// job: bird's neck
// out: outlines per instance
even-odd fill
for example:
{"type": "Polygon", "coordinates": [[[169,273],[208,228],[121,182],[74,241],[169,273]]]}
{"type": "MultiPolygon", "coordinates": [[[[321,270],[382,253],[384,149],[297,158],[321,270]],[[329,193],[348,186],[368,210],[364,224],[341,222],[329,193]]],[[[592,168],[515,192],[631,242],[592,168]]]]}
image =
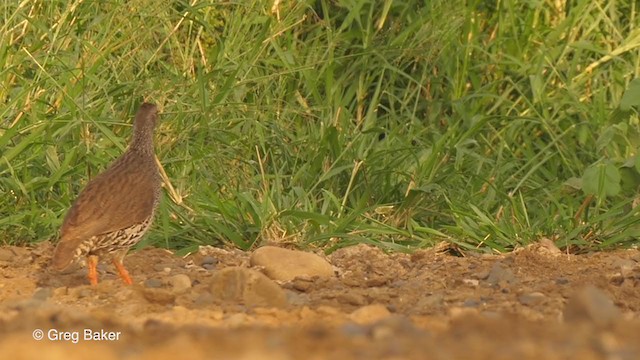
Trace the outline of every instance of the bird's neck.
{"type": "Polygon", "coordinates": [[[134,131],[132,141],[130,146],[130,150],[141,153],[147,155],[152,156],[154,152],[153,133],[148,129],[143,128],[141,129],[136,128],[134,131]]]}

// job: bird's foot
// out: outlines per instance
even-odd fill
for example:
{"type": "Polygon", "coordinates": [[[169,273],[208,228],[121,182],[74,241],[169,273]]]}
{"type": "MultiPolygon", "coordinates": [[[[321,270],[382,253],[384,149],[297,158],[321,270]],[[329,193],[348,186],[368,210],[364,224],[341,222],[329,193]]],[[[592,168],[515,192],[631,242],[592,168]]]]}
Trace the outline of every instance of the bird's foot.
{"type": "Polygon", "coordinates": [[[128,285],[132,285],[134,283],[133,282],[128,272],[124,266],[121,260],[113,259],[113,263],[116,268],[117,269],[120,276],[124,283],[128,285]]]}
{"type": "Polygon", "coordinates": [[[97,267],[98,261],[98,257],[94,255],[89,255],[91,256],[88,256],[87,264],[88,268],[88,278],[91,284],[91,285],[96,286],[98,282],[97,267]]]}

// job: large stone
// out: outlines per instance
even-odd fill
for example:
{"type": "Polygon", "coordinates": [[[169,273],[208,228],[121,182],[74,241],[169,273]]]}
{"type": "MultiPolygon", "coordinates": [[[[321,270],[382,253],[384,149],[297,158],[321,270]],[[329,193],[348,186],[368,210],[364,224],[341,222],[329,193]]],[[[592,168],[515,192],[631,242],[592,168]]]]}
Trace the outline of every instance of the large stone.
{"type": "Polygon", "coordinates": [[[287,305],[286,295],[281,287],[262,273],[255,270],[239,267],[229,267],[215,273],[210,282],[210,290],[214,299],[220,302],[240,303],[250,307],[283,307],[287,305]]]}
{"type": "Polygon", "coordinates": [[[185,292],[186,290],[190,289],[192,285],[191,283],[191,279],[185,274],[178,274],[173,276],[168,279],[168,282],[174,292],[179,293],[185,292]]]}
{"type": "Polygon", "coordinates": [[[250,262],[252,266],[262,266],[265,274],[271,279],[283,281],[290,281],[298,277],[318,277],[325,278],[334,276],[333,268],[331,264],[321,257],[312,253],[286,249],[272,246],[265,246],[254,251],[250,258],[250,262]]]}
{"type": "Polygon", "coordinates": [[[583,321],[590,322],[602,327],[609,326],[621,319],[621,312],[605,292],[593,286],[588,286],[578,291],[570,298],[565,307],[563,315],[566,322],[579,322],[583,321]]]}
{"type": "Polygon", "coordinates": [[[149,303],[153,303],[163,305],[173,304],[175,301],[175,295],[168,291],[164,289],[147,288],[143,288],[142,293],[143,296],[149,303]]]}
{"type": "Polygon", "coordinates": [[[374,304],[361,307],[354,311],[349,315],[349,318],[356,323],[361,325],[368,324],[372,324],[381,320],[387,318],[392,315],[387,308],[387,307],[381,304],[374,304]]]}
{"type": "Polygon", "coordinates": [[[494,264],[488,274],[486,280],[489,285],[502,285],[511,284],[517,282],[515,275],[512,270],[505,266],[502,261],[498,261],[494,263],[494,264]]]}

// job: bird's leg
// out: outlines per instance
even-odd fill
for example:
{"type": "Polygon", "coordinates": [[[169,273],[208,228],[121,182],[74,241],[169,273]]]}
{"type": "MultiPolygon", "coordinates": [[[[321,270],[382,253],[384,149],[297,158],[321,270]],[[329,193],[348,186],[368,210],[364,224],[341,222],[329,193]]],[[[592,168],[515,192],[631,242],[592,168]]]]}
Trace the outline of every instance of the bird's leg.
{"type": "Polygon", "coordinates": [[[94,255],[89,255],[88,258],[87,262],[88,270],[88,278],[90,282],[93,286],[97,285],[98,281],[97,268],[98,260],[98,256],[94,255]]]}
{"type": "Polygon", "coordinates": [[[128,272],[124,266],[121,259],[118,256],[114,257],[112,261],[124,283],[128,285],[132,285],[133,282],[128,272]]]}

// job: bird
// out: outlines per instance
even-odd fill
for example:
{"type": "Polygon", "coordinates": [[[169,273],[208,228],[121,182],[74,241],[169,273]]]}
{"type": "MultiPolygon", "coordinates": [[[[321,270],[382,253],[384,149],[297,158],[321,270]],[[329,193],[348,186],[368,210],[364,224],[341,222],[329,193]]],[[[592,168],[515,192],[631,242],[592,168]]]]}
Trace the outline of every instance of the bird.
{"type": "Polygon", "coordinates": [[[156,164],[153,138],[158,116],[158,107],[150,103],[142,103],[135,116],[131,140],[126,151],[105,170],[90,181],[80,193],[66,214],[60,229],[60,239],[54,250],[50,265],[57,271],[63,271],[73,263],[85,257],[88,270],[88,278],[91,285],[98,285],[97,265],[100,258],[106,258],[111,260],[123,282],[128,285],[134,284],[122,261],[130,247],[139,242],[150,227],[160,198],[161,180],[158,167],[156,164]]]}

